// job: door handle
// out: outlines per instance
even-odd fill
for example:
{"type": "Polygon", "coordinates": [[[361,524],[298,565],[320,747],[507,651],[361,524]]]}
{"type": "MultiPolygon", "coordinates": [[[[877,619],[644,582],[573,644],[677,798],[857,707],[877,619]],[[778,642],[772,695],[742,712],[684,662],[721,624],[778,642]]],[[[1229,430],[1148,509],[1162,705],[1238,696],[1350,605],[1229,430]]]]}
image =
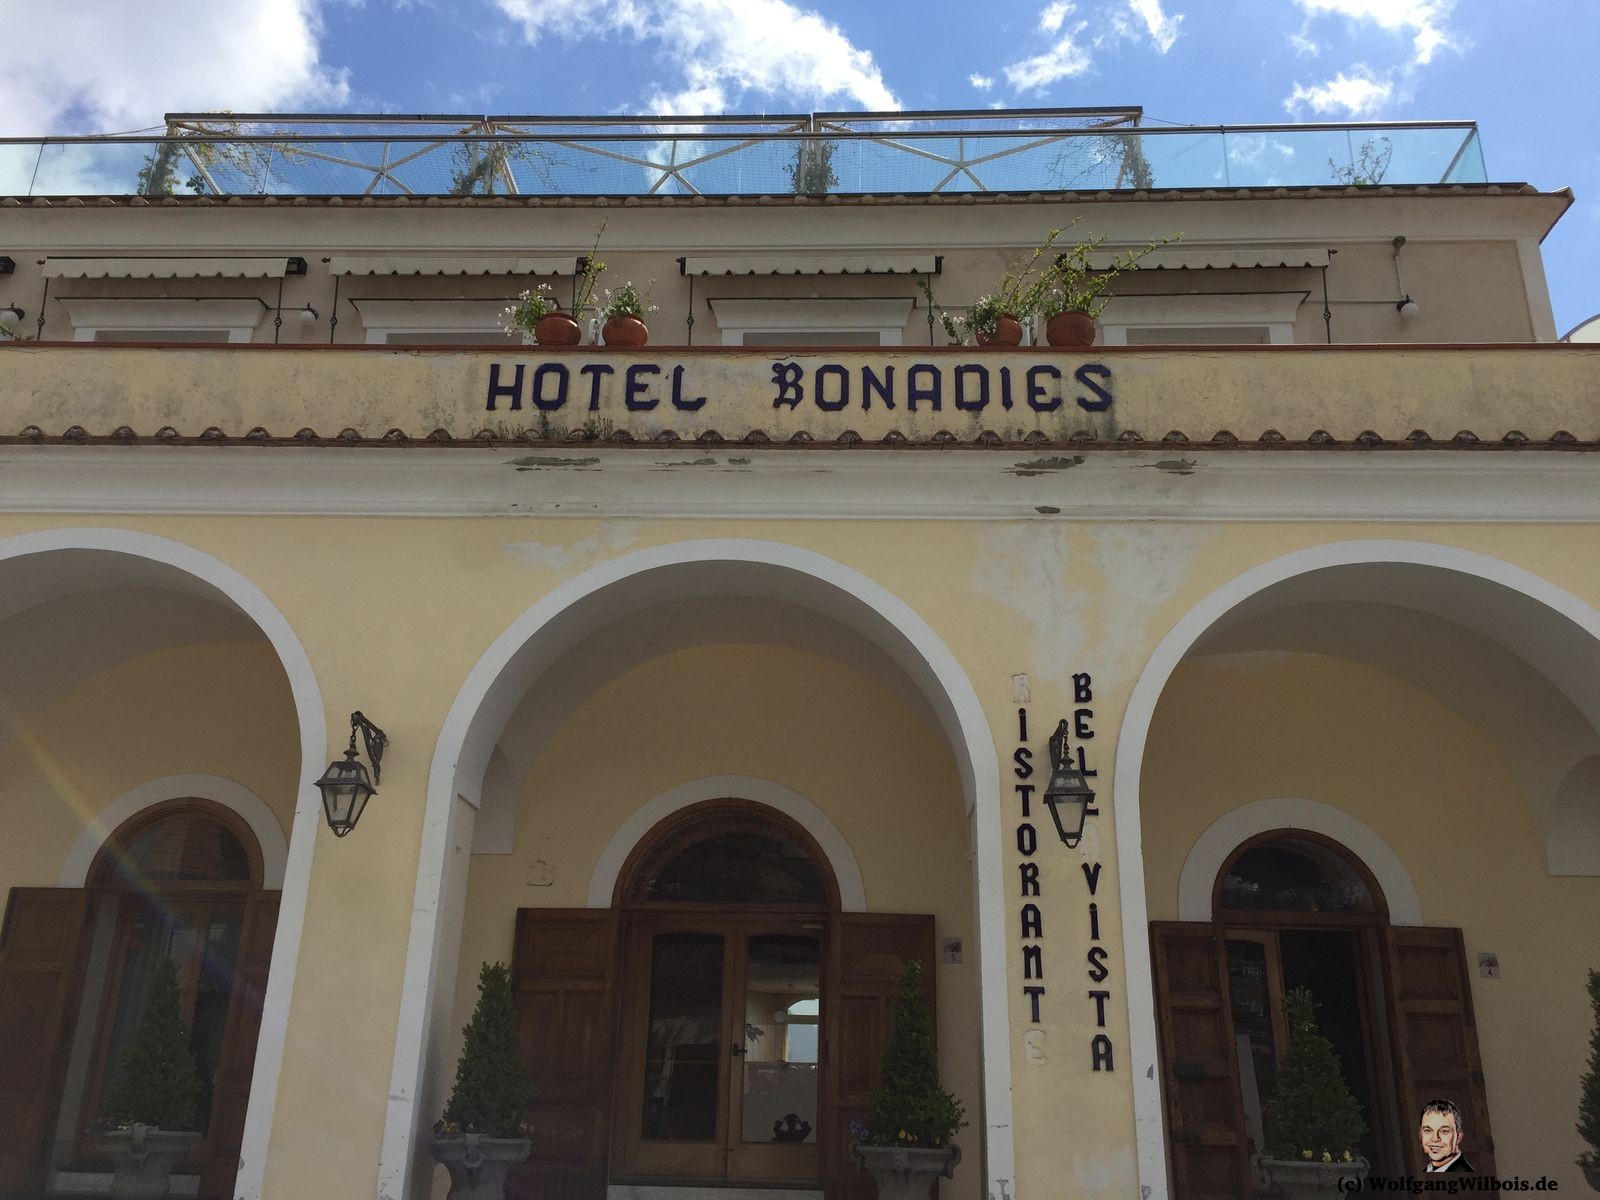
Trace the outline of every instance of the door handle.
{"type": "Polygon", "coordinates": [[[740,1044],[736,1042],[731,1045],[731,1054],[734,1056],[741,1056],[745,1054],[745,1048],[740,1044]]]}

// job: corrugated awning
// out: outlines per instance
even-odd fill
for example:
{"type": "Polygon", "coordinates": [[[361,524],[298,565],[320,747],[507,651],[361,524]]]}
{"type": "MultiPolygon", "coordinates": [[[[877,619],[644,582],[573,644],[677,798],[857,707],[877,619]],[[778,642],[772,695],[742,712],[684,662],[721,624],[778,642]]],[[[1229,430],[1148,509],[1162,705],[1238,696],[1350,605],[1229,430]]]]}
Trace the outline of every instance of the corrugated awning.
{"type": "MultiPolygon", "coordinates": [[[[1140,270],[1286,267],[1326,267],[1329,263],[1329,251],[1324,248],[1290,247],[1264,247],[1243,249],[1156,249],[1139,260],[1140,270]]],[[[1098,251],[1090,255],[1090,269],[1105,270],[1115,266],[1116,252],[1098,251]]]]}
{"type": "Polygon", "coordinates": [[[190,278],[281,278],[290,273],[292,263],[303,273],[303,259],[280,257],[53,257],[46,259],[41,272],[45,278],[81,279],[190,278]]]}
{"type": "Polygon", "coordinates": [[[765,254],[745,256],[687,257],[683,260],[682,274],[703,276],[760,275],[847,275],[892,274],[922,275],[940,273],[942,255],[880,254],[854,255],[779,255],[765,254]]]}
{"type": "Polygon", "coordinates": [[[341,255],[329,259],[329,272],[334,275],[359,276],[526,276],[575,274],[577,256],[547,257],[495,257],[473,256],[448,257],[442,256],[355,256],[341,255]]]}

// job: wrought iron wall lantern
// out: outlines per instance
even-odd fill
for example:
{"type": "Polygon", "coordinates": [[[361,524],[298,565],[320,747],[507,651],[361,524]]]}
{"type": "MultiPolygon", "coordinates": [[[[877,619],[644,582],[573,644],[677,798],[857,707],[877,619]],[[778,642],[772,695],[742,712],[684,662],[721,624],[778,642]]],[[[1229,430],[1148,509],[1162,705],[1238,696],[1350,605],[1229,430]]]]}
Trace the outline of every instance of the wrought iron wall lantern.
{"type": "Polygon", "coordinates": [[[381,761],[389,740],[382,730],[357,711],[351,714],[350,742],[343,761],[332,762],[317,784],[321,792],[327,822],[336,837],[344,837],[356,826],[370,797],[375,794],[375,784],[381,780],[381,761]],[[356,741],[358,730],[372,768],[370,780],[365,765],[360,761],[356,741]]]}
{"type": "Polygon", "coordinates": [[[1068,745],[1069,723],[1063,718],[1048,743],[1053,771],[1043,795],[1060,838],[1069,849],[1076,848],[1081,840],[1087,815],[1098,812],[1092,806],[1095,796],[1081,768],[1075,761],[1068,745]]]}

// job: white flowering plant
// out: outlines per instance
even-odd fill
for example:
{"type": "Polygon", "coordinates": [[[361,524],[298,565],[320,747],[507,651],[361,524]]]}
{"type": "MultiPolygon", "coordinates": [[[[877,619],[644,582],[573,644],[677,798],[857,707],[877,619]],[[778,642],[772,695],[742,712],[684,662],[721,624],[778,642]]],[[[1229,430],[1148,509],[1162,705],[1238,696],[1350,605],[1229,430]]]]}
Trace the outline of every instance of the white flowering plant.
{"type": "Polygon", "coordinates": [[[508,306],[502,311],[501,322],[502,329],[510,336],[523,331],[531,332],[542,318],[552,313],[560,311],[560,306],[555,297],[553,285],[541,282],[534,289],[524,290],[518,295],[516,303],[508,306]]]}
{"type": "Polygon", "coordinates": [[[641,317],[645,314],[658,312],[659,306],[650,302],[649,292],[655,281],[651,279],[641,288],[629,281],[614,289],[604,289],[604,301],[601,306],[602,316],[607,320],[623,317],[641,317]]]}

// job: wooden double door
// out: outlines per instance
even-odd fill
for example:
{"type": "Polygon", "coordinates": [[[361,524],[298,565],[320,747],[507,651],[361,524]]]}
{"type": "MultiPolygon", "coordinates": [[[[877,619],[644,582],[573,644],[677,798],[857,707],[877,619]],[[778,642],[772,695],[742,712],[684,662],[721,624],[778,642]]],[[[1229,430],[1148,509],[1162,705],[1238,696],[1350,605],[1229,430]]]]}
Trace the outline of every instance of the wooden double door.
{"type": "Polygon", "coordinates": [[[613,1172],[617,1177],[717,1181],[756,1181],[816,1186],[821,1182],[822,1047],[826,1029],[822,993],[828,924],[825,913],[813,917],[727,913],[645,913],[630,921],[623,963],[623,991],[614,1113],[613,1172]]]}
{"type": "Polygon", "coordinates": [[[822,1190],[829,1200],[872,1200],[873,1184],[849,1159],[849,1121],[863,1119],[888,1033],[890,1004],[907,961],[926,964],[927,1000],[933,1002],[933,918],[919,915],[731,910],[522,910],[518,912],[513,968],[521,1052],[530,1082],[529,1120],[538,1130],[529,1162],[513,1172],[506,1195],[516,1200],[603,1200],[609,1183],[777,1185],[822,1190]]]}

